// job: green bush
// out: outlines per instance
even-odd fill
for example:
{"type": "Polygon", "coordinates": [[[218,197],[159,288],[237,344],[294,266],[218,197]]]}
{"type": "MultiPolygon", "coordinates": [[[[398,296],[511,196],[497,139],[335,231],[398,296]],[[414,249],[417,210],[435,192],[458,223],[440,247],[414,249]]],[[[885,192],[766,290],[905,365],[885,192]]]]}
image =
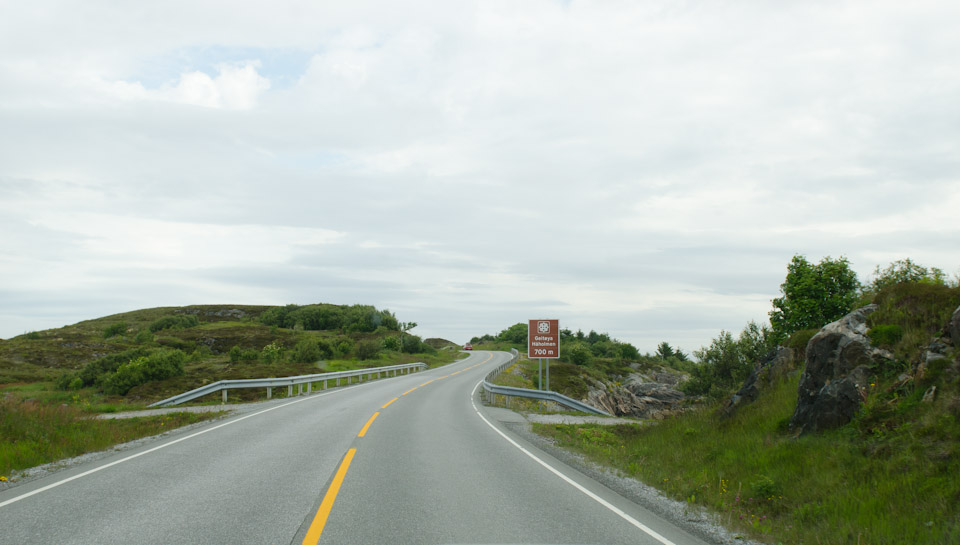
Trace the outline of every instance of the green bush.
{"type": "Polygon", "coordinates": [[[117,395],[126,395],[130,389],[145,383],[177,376],[181,376],[185,373],[184,366],[187,357],[181,350],[160,350],[147,356],[141,357],[123,364],[103,381],[103,389],[105,393],[117,395]]]}
{"type": "Polygon", "coordinates": [[[154,339],[154,334],[147,329],[143,329],[138,332],[134,338],[134,342],[137,344],[146,344],[152,342],[154,339]]]}
{"type": "Polygon", "coordinates": [[[263,347],[260,353],[260,359],[263,363],[270,364],[281,360],[283,355],[283,347],[275,341],[263,347]]]}
{"type": "Polygon", "coordinates": [[[355,354],[358,359],[363,360],[375,359],[378,355],[380,350],[380,343],[370,340],[364,340],[356,344],[355,350],[355,354]]]}
{"type": "Polygon", "coordinates": [[[114,372],[123,364],[137,358],[145,356],[151,353],[151,350],[142,348],[136,348],[100,358],[85,365],[78,375],[84,386],[100,386],[104,378],[108,375],[114,372]]]}
{"type": "Polygon", "coordinates": [[[573,343],[567,348],[565,350],[567,359],[574,364],[582,366],[584,365],[588,365],[593,358],[593,355],[588,345],[583,342],[578,341],[573,343]]]}
{"type": "Polygon", "coordinates": [[[397,351],[398,352],[402,350],[402,343],[400,338],[396,336],[390,336],[384,338],[382,342],[385,350],[397,351]]]}
{"type": "Polygon", "coordinates": [[[229,357],[229,361],[232,363],[238,363],[241,359],[242,354],[242,350],[239,346],[235,345],[231,347],[228,353],[229,357]]]}
{"type": "Polygon", "coordinates": [[[119,335],[123,334],[127,328],[127,324],[124,322],[117,322],[107,327],[104,331],[104,338],[110,338],[119,335]]]}
{"type": "Polygon", "coordinates": [[[352,340],[346,338],[339,341],[336,346],[335,352],[340,358],[345,358],[351,354],[354,348],[354,344],[352,340]]]}
{"type": "Polygon", "coordinates": [[[167,329],[185,329],[199,325],[199,321],[197,317],[193,315],[178,315],[174,316],[166,316],[152,322],[149,327],[149,330],[154,333],[167,329]]]}
{"type": "Polygon", "coordinates": [[[325,339],[313,338],[306,338],[299,341],[292,351],[291,356],[292,361],[299,363],[312,363],[324,359],[330,359],[333,355],[333,350],[325,339]]]}
{"type": "Polygon", "coordinates": [[[903,329],[898,325],[885,324],[875,326],[868,331],[867,335],[871,340],[871,345],[876,347],[883,346],[890,347],[898,343],[903,337],[903,329]]]}

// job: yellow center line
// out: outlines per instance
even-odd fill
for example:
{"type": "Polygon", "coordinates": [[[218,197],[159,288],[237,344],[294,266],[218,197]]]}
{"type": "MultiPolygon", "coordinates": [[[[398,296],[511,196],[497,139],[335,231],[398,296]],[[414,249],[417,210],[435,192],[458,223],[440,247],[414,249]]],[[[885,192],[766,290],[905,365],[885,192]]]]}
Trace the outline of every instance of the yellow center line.
{"type": "Polygon", "coordinates": [[[432,379],[432,380],[426,382],[420,385],[420,387],[426,386],[427,385],[433,382],[436,379],[432,379]]]}
{"type": "Polygon", "coordinates": [[[325,525],[333,506],[335,500],[356,450],[355,448],[351,448],[347,452],[331,483],[311,524],[302,543],[304,545],[316,545],[320,538],[325,525]]]}
{"type": "Polygon", "coordinates": [[[398,397],[395,397],[382,406],[381,409],[385,409],[386,408],[392,403],[398,400],[398,397]]]}
{"type": "Polygon", "coordinates": [[[440,377],[434,380],[441,380],[449,377],[449,375],[441,377],[440,377]]]}
{"type": "Polygon", "coordinates": [[[370,426],[373,422],[379,415],[379,412],[375,412],[373,415],[362,428],[357,437],[364,437],[370,426]]]}
{"type": "Polygon", "coordinates": [[[463,371],[458,371],[450,374],[452,375],[450,376],[458,374],[463,371]]]}
{"type": "Polygon", "coordinates": [[[413,391],[417,389],[417,387],[413,387],[402,394],[400,395],[406,395],[413,391]]]}

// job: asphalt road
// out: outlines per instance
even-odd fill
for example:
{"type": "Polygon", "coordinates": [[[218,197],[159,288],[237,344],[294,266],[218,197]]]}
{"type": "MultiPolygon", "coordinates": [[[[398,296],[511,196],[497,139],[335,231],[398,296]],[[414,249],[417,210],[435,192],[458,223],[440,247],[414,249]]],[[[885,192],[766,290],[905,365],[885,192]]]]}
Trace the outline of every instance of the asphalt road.
{"type": "Polygon", "coordinates": [[[546,454],[507,429],[479,401],[475,386],[492,367],[510,356],[503,352],[478,352],[457,363],[441,368],[266,404],[263,408],[180,433],[0,492],[0,544],[288,544],[364,544],[573,543],[690,545],[702,542],[546,454]]]}

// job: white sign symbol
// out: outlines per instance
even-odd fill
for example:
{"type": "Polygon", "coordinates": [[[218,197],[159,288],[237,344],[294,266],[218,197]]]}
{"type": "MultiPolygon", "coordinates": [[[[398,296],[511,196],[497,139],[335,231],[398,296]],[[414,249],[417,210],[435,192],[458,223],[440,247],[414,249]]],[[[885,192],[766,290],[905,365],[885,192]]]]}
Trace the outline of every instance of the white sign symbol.
{"type": "Polygon", "coordinates": [[[538,332],[542,334],[545,334],[550,332],[550,323],[547,321],[539,321],[538,324],[538,332]]]}

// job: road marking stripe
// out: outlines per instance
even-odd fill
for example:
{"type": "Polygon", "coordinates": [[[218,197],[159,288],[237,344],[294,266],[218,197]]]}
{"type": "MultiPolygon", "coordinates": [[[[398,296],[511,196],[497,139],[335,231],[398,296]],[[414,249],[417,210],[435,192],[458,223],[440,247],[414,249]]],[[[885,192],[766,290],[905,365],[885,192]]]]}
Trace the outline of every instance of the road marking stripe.
{"type": "Polygon", "coordinates": [[[436,379],[432,379],[420,385],[420,387],[426,386],[427,385],[433,382],[436,379]]]}
{"type": "Polygon", "coordinates": [[[24,499],[108,468],[173,445],[259,415],[294,404],[305,401],[314,400],[346,391],[363,386],[370,383],[364,383],[347,387],[327,393],[306,397],[241,417],[224,423],[157,446],[149,449],[103,465],[20,495],[0,503],[1,508],[24,499]]]}
{"type": "Polygon", "coordinates": [[[413,387],[402,394],[400,395],[406,395],[412,392],[417,389],[417,387],[413,387]]]}
{"type": "Polygon", "coordinates": [[[375,412],[373,415],[362,428],[357,437],[364,437],[369,428],[375,419],[379,416],[380,412],[375,412]]]}
{"type": "Polygon", "coordinates": [[[449,375],[441,377],[440,377],[434,380],[441,380],[449,377],[449,375]]]}
{"type": "Polygon", "coordinates": [[[302,543],[304,545],[314,545],[319,541],[325,525],[331,511],[340,487],[341,486],[356,450],[355,448],[351,448],[347,452],[331,483],[322,501],[317,513],[310,526],[302,543]]]}
{"type": "Polygon", "coordinates": [[[475,393],[483,381],[479,381],[471,393],[471,403],[477,415],[492,429],[511,444],[529,457],[548,470],[589,497],[616,514],[626,521],[647,534],[664,545],[675,545],[674,543],[635,519],[626,513],[595,494],[536,456],[503,433],[481,414],[474,401],[475,393]]]}
{"type": "Polygon", "coordinates": [[[386,408],[391,404],[399,399],[398,397],[395,397],[382,406],[381,405],[381,409],[385,409],[386,408]]]}

